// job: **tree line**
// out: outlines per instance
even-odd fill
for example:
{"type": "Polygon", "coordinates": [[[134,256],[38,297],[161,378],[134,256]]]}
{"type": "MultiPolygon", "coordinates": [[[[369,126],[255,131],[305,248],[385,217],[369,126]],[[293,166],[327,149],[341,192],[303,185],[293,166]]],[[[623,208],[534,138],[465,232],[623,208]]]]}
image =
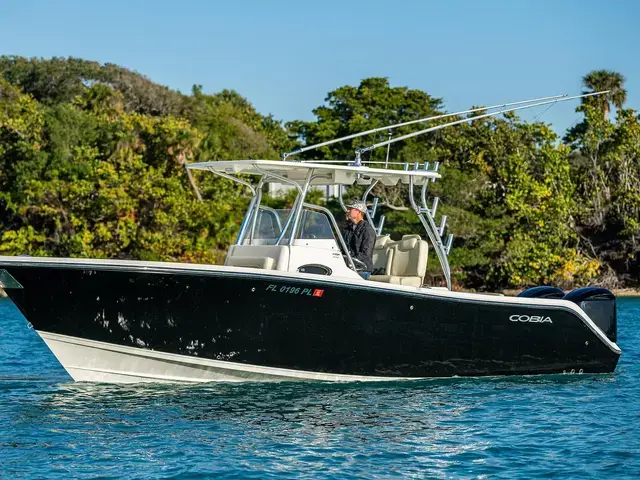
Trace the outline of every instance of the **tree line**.
{"type": "MultiPolygon", "coordinates": [[[[211,175],[190,174],[184,167],[186,162],[250,158],[278,159],[281,152],[369,129],[443,113],[444,101],[420,90],[391,86],[386,78],[370,78],[333,90],[313,112],[315,120],[282,122],[257,112],[248,100],[230,89],[208,96],[196,85],[188,95],[174,91],[122,67],[71,58],[35,59],[0,56],[0,253],[7,255],[113,258],[219,263],[237,233],[247,202],[247,192],[233,183],[211,175]]],[[[432,186],[431,193],[441,198],[438,216],[447,214],[449,227],[456,236],[450,259],[453,280],[458,287],[485,289],[551,284],[567,288],[594,283],[611,287],[638,286],[640,270],[640,122],[637,112],[627,107],[623,75],[599,69],[583,77],[585,92],[611,90],[608,95],[586,98],[576,110],[582,120],[560,136],[547,123],[523,121],[512,112],[498,117],[482,118],[391,145],[390,158],[398,162],[440,162],[443,179],[432,186]]],[[[387,220],[385,230],[396,236],[420,230],[415,215],[407,209],[407,189],[396,187],[377,191],[387,220]]],[[[337,144],[306,154],[308,158],[353,158],[354,149],[388,137],[385,133],[337,144]]],[[[377,149],[367,159],[382,160],[386,149],[377,149]]],[[[434,260],[430,273],[437,282],[438,268],[434,260]]],[[[402,134],[425,126],[404,126],[402,134]]],[[[287,200],[269,199],[272,204],[287,200]]]]}

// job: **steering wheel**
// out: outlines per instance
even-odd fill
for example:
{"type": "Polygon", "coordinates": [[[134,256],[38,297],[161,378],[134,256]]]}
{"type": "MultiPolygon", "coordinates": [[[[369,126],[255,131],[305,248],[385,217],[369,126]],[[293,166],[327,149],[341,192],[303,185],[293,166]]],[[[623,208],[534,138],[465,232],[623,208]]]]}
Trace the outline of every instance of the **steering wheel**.
{"type": "MultiPolygon", "coordinates": [[[[368,270],[366,264],[358,259],[354,258],[352,258],[354,264],[356,268],[355,271],[358,272],[366,271],[368,270]]],[[[349,267],[350,269],[351,267],[349,263],[346,255],[343,255],[345,261],[349,267]]]]}

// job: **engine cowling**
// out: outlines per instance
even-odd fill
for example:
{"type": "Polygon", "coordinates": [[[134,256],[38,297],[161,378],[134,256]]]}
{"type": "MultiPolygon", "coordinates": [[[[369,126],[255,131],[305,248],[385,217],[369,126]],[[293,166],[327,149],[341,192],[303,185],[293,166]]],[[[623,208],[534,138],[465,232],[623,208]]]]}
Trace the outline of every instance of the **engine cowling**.
{"type": "Polygon", "coordinates": [[[518,294],[518,297],[533,298],[541,298],[560,299],[565,296],[565,292],[558,287],[548,286],[539,286],[535,287],[532,287],[525,290],[518,294]]]}
{"type": "Polygon", "coordinates": [[[613,342],[617,342],[617,324],[616,301],[615,295],[607,289],[598,287],[586,287],[574,290],[565,295],[564,299],[576,303],[591,319],[607,336],[613,342]]]}

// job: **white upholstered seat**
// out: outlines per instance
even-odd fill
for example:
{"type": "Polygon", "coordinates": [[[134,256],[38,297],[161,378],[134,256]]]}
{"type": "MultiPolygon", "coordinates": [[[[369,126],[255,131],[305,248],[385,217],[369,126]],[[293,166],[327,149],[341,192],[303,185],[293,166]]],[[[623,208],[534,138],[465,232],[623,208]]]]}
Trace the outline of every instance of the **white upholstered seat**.
{"type": "Polygon", "coordinates": [[[406,235],[399,241],[385,244],[387,251],[385,273],[381,275],[372,275],[370,280],[402,285],[421,286],[426,272],[428,249],[428,245],[426,241],[421,240],[420,235],[406,235]]]}

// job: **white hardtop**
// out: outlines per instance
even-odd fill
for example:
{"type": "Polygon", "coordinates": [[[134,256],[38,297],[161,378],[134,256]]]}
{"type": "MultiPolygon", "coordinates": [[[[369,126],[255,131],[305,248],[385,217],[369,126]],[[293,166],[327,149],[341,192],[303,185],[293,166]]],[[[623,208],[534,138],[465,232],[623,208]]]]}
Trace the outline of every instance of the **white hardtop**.
{"type": "Polygon", "coordinates": [[[373,181],[377,181],[386,186],[394,186],[400,183],[409,184],[412,177],[414,185],[422,185],[426,179],[439,179],[440,175],[437,171],[428,169],[429,164],[420,164],[416,170],[415,165],[411,164],[412,169],[408,170],[394,168],[400,164],[394,163],[385,168],[380,168],[369,166],[374,165],[385,166],[385,163],[355,165],[353,161],[341,160],[329,161],[323,160],[301,161],[263,160],[232,160],[224,161],[203,162],[188,164],[187,168],[194,170],[203,170],[230,175],[245,174],[250,175],[271,176],[267,181],[278,182],[277,175],[299,184],[305,184],[308,176],[312,171],[312,177],[310,185],[369,185],[373,181]]]}

